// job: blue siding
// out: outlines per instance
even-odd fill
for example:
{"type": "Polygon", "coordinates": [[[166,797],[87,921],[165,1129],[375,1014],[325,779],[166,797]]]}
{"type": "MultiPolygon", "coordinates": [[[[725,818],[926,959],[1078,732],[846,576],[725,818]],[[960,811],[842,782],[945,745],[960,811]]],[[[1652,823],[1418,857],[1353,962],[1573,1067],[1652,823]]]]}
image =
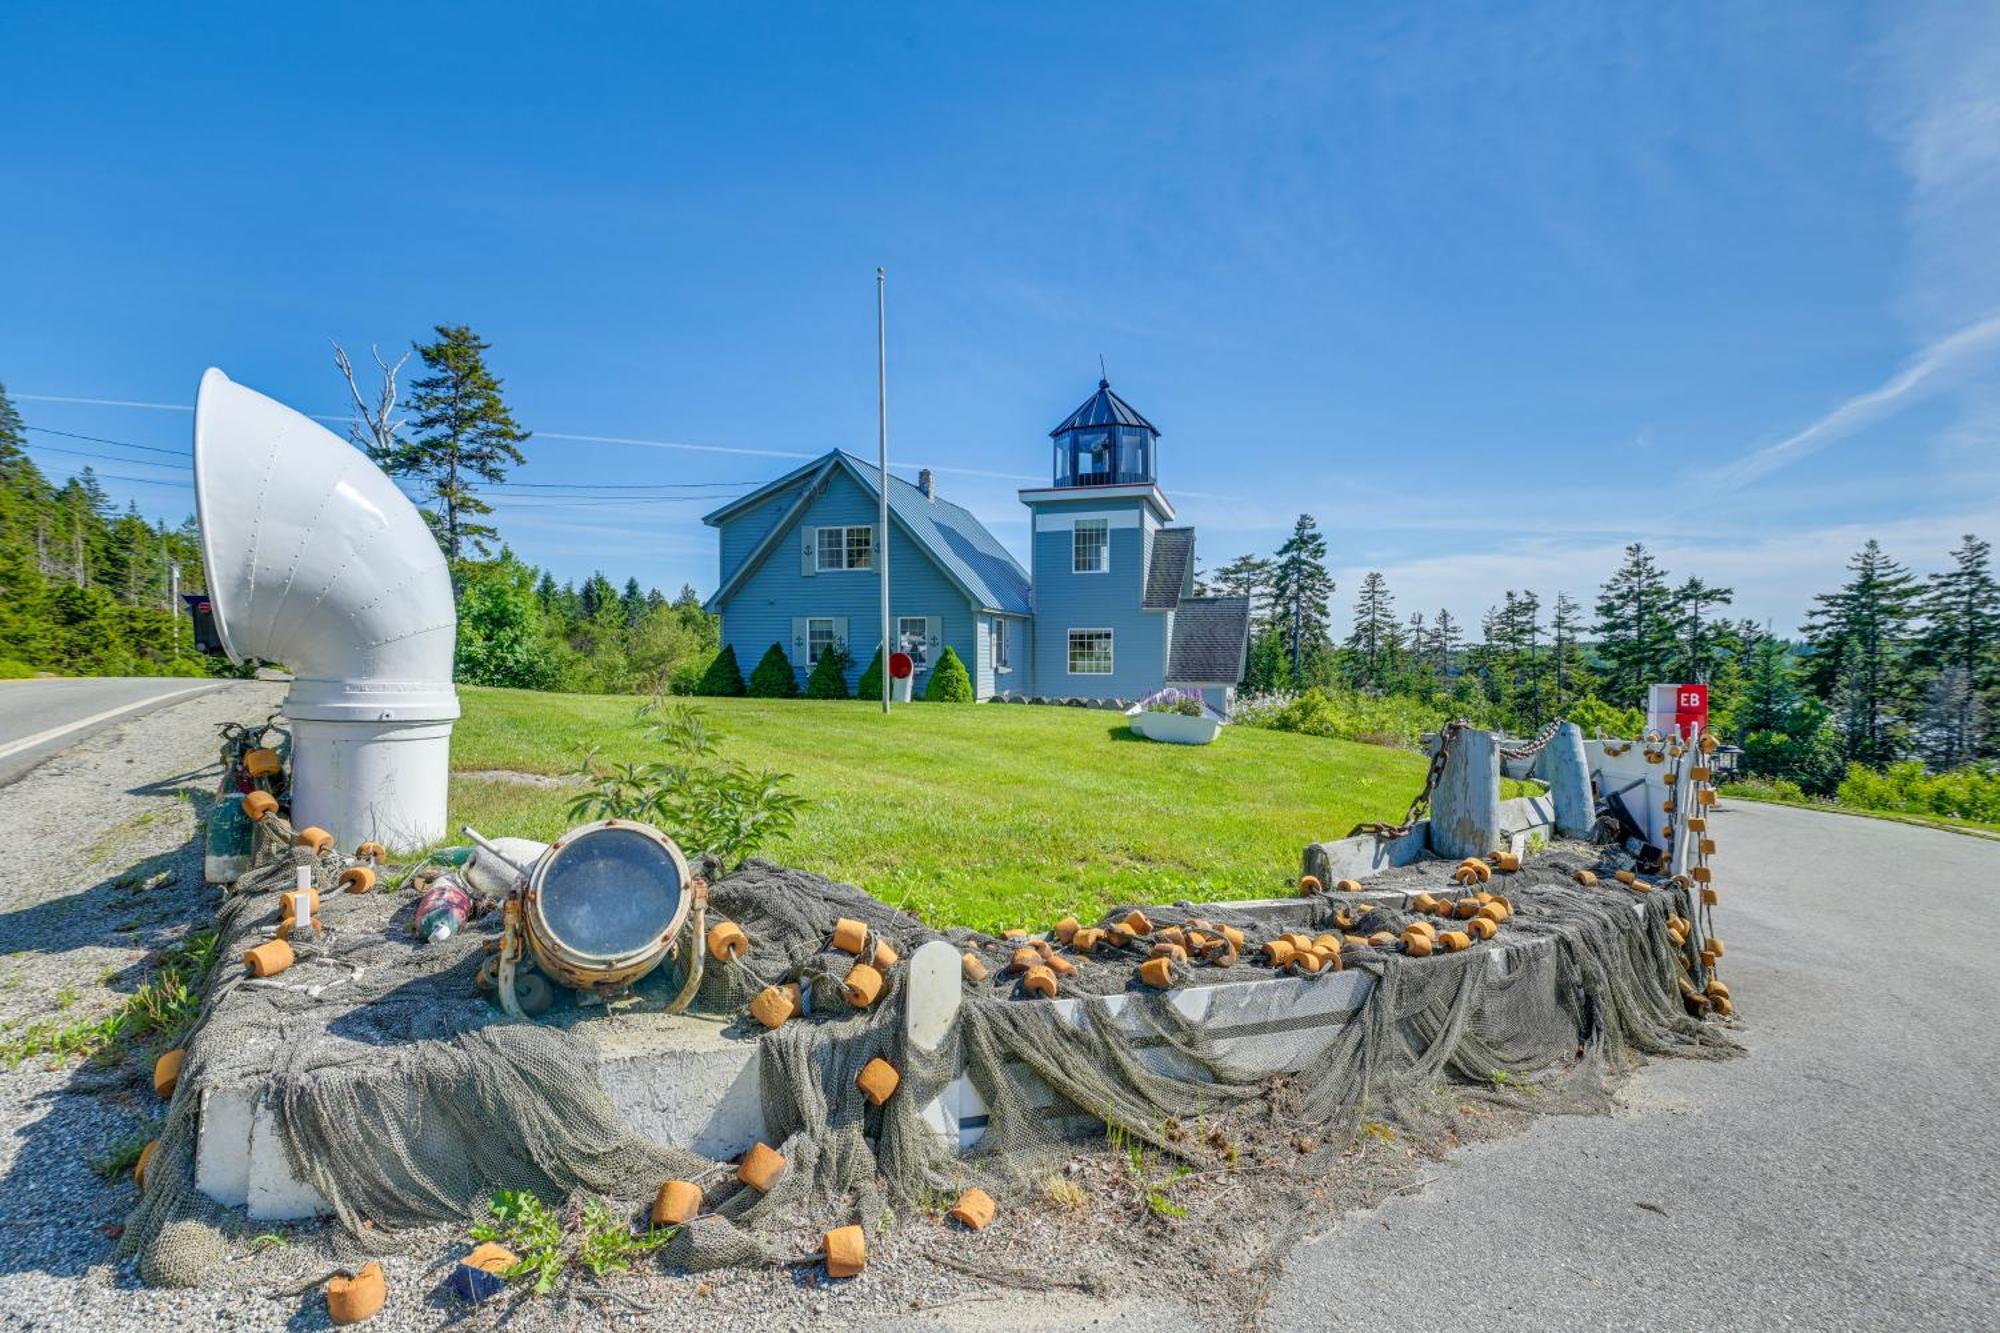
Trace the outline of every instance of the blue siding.
{"type": "Polygon", "coordinates": [[[1164,679],[1169,617],[1141,609],[1151,532],[1157,521],[1142,499],[1097,499],[1084,494],[1076,500],[1040,501],[1029,505],[1035,516],[1032,549],[1037,634],[1033,650],[1032,693],[1049,696],[1138,698],[1159,688],[1164,679]],[[1067,520],[1076,516],[1110,516],[1108,573],[1073,572],[1073,530],[1069,527],[1045,528],[1051,519],[1067,520]],[[1108,629],[1113,633],[1113,672],[1108,675],[1070,675],[1068,668],[1069,630],[1108,629]]]}
{"type": "Polygon", "coordinates": [[[725,585],[741,563],[796,501],[798,487],[793,485],[746,509],[721,526],[719,532],[720,561],[718,587],[725,585]]]}
{"type": "Polygon", "coordinates": [[[979,646],[980,658],[975,686],[978,695],[982,700],[996,693],[1031,693],[1031,620],[1024,617],[1002,617],[983,613],[979,619],[979,646]],[[1000,671],[994,659],[993,624],[1003,618],[1008,624],[1010,670],[1000,671]]]}
{"type": "MultiPolygon", "coordinates": [[[[879,642],[879,584],[873,570],[802,573],[803,528],[836,525],[875,525],[878,518],[876,497],[858,485],[846,471],[836,470],[825,490],[722,606],[722,641],[734,647],[746,676],[774,641],[784,646],[803,687],[807,674],[805,644],[794,641],[793,620],[811,617],[845,618],[849,629],[848,649],[856,661],[847,678],[851,690],[879,642]]],[[[969,600],[899,528],[889,544],[893,616],[930,616],[934,632],[953,648],[972,674],[979,660],[979,632],[969,600]]],[[[792,501],[792,492],[747,513],[746,520],[775,502],[779,516],[792,501]]],[[[725,550],[735,541],[731,530],[742,520],[732,517],[721,525],[725,550]]],[[[916,684],[920,695],[926,678],[921,675],[916,684]]]]}

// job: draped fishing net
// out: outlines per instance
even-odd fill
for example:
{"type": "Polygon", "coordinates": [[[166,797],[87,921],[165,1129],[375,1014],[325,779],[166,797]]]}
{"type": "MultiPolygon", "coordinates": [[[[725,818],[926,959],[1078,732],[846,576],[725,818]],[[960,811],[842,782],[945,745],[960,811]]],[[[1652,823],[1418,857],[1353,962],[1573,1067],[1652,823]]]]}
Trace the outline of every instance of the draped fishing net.
{"type": "MultiPolygon", "coordinates": [[[[1026,997],[1007,963],[1022,942],[930,928],[851,886],[756,861],[713,885],[708,920],[738,922],[753,944],[741,960],[707,964],[694,1009],[756,1043],[765,1137],[788,1165],[768,1194],[739,1183],[730,1166],[639,1136],[602,1085],[594,1036],[662,1009],[680,989],[688,959],[678,956],[640,984],[632,1009],[559,1012],[536,1024],[508,1020],[474,982],[501,925],[495,910],[441,943],[420,943],[410,930],[415,894],[337,892],[342,857],[291,846],[291,829],[274,815],[259,825],[256,866],[225,895],[218,957],[143,1195],[121,1241],[149,1284],[199,1284],[245,1223],[195,1188],[199,1123],[227,1098],[262,1097],[264,1119],[297,1179],[315,1188],[339,1220],[338,1247],[378,1252],[406,1243],[398,1231],[477,1215],[495,1189],[526,1189],[550,1200],[584,1192],[640,1207],[669,1178],[702,1186],[703,1210],[661,1249],[663,1263],[684,1271],[802,1259],[828,1227],[858,1221],[871,1237],[900,1210],[937,1208],[972,1183],[1025,1208],[1085,1139],[1102,1138],[1219,1176],[1283,1144],[1290,1179],[1332,1172],[1364,1125],[1418,1134],[1449,1128],[1475,1104],[1569,1113],[1608,1108],[1616,1079],[1643,1055],[1718,1056],[1737,1050],[1727,1034],[1684,1013],[1667,920],[1690,911],[1684,888],[1668,882],[1643,895],[1611,883],[1618,853],[1564,843],[1490,885],[1514,911],[1494,942],[1420,959],[1369,946],[1345,949],[1343,971],[1282,979],[1257,962],[1263,943],[1283,933],[1396,934],[1413,919],[1395,889],[1442,889],[1443,862],[1389,871],[1357,894],[1331,894],[1274,905],[1144,906],[1155,928],[1240,929],[1245,944],[1231,966],[1188,965],[1168,993],[1134,980],[1152,938],[1063,956],[1062,1004],[1026,997]],[[990,975],[970,982],[942,1045],[926,1052],[903,1038],[909,956],[937,938],[980,959],[990,975]],[[276,978],[248,977],[240,955],[275,932],[279,899],[303,864],[320,890],[325,935],[276,978]],[[856,958],[828,946],[839,919],[856,919],[901,956],[872,1008],[850,1008],[840,985],[856,958]],[[963,1071],[985,1107],[984,1137],[963,1156],[922,1115],[963,1071]],[[767,1033],[743,1009],[765,985],[799,983],[807,1013],[767,1033]],[[878,1055],[898,1068],[903,1082],[882,1107],[869,1106],[855,1080],[878,1055]],[[1206,1021],[1184,1014],[1188,988],[1242,982],[1214,992],[1206,1021]],[[1604,887],[1580,888],[1570,875],[1583,866],[1602,871],[1604,887]]],[[[1245,1190],[1230,1227],[1187,1238],[1201,1262],[1271,1265],[1314,1219],[1310,1190],[1245,1190]]]]}

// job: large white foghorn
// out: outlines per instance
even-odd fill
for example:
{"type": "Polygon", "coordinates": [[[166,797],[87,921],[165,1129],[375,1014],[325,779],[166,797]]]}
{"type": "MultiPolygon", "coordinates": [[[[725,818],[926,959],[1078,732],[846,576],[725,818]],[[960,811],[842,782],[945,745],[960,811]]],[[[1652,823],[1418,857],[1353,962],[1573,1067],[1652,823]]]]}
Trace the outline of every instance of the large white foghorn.
{"type": "Polygon", "coordinates": [[[356,448],[301,414],[210,369],[202,377],[194,419],[195,487],[205,566],[218,636],[232,660],[254,659],[286,665],[296,677],[283,707],[293,732],[293,814],[297,824],[325,827],[344,851],[372,839],[397,850],[421,847],[445,836],[450,727],[460,712],[452,679],[456,617],[447,565],[422,516],[387,476],[356,448]]]}

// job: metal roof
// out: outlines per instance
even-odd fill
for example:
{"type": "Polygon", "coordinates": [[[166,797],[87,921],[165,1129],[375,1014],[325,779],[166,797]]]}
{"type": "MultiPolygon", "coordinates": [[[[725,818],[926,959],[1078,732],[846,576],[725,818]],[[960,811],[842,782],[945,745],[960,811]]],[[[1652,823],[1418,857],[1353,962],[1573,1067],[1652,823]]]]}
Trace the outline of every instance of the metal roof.
{"type": "Polygon", "coordinates": [[[1168,684],[1234,685],[1241,680],[1246,664],[1250,624],[1250,600],[1245,596],[1182,598],[1175,615],[1166,676],[1168,684]]]}
{"type": "Polygon", "coordinates": [[[1111,389],[1107,379],[1100,379],[1097,391],[1049,434],[1053,437],[1074,429],[1089,427],[1114,426],[1130,426],[1142,428],[1157,437],[1159,433],[1155,427],[1111,389]]]}
{"type": "Polygon", "coordinates": [[[1144,591],[1143,608],[1149,610],[1172,610],[1180,604],[1193,561],[1195,528],[1190,527],[1160,529],[1154,534],[1151,558],[1144,591]]]}

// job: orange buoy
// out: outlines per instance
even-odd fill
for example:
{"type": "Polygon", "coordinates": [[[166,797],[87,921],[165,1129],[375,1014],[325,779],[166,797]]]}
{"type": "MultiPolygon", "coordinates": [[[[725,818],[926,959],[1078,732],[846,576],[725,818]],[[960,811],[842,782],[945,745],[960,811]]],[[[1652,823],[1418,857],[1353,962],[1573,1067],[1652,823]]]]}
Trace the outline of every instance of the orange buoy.
{"type": "Polygon", "coordinates": [[[1637,882],[1637,876],[1633,871],[1622,869],[1614,872],[1614,880],[1629,887],[1637,882]]]}
{"type": "Polygon", "coordinates": [[[1419,893],[1411,901],[1411,906],[1415,911],[1429,913],[1436,907],[1438,900],[1432,895],[1428,893],[1419,893]]]}
{"type": "Polygon", "coordinates": [[[996,1206],[990,1195],[975,1186],[964,1191],[948,1214],[949,1218],[974,1231],[983,1230],[991,1223],[996,1213],[996,1206]]]}
{"type": "Polygon", "coordinates": [[[681,1225],[691,1220],[698,1214],[702,1197],[701,1189],[689,1181],[669,1180],[660,1187],[651,1211],[651,1220],[654,1225],[681,1225]]]}
{"type": "Polygon", "coordinates": [[[962,954],[962,971],[964,980],[973,984],[983,983],[988,977],[989,970],[978,956],[969,951],[962,954]]]}
{"type": "Polygon", "coordinates": [[[1186,950],[1181,945],[1165,942],[1161,942],[1154,945],[1150,956],[1155,959],[1164,959],[1181,964],[1186,964],[1188,956],[1186,950]]]}
{"type": "Polygon", "coordinates": [[[1344,893],[1357,893],[1362,891],[1362,885],[1356,880],[1349,878],[1343,878],[1336,882],[1334,890],[1344,893]]]}
{"type": "Polygon", "coordinates": [[[1438,944],[1447,952],[1456,952],[1469,948],[1471,941],[1469,934],[1463,931],[1448,931],[1439,933],[1438,944]]]}
{"type": "Polygon", "coordinates": [[[388,856],[386,848],[380,842],[370,841],[365,841],[356,848],[355,855],[357,859],[371,862],[377,865],[386,863],[388,856]]]}
{"type": "Polygon", "coordinates": [[[1002,932],[1002,939],[1010,941],[1025,941],[1028,937],[1028,932],[1022,928],[1009,928],[1002,932]]]}
{"type": "Polygon", "coordinates": [[[1324,965],[1324,955],[1313,949],[1294,951],[1289,966],[1299,973],[1309,975],[1318,973],[1324,965]]]}
{"type": "Polygon", "coordinates": [[[375,870],[362,864],[345,868],[338,874],[337,883],[347,892],[357,894],[369,893],[375,887],[377,880],[375,870]]]}
{"type": "Polygon", "coordinates": [[[1597,876],[1589,870],[1579,869],[1574,872],[1572,877],[1580,886],[1589,887],[1595,886],[1598,882],[1597,876]]]}
{"type": "Polygon", "coordinates": [[[796,984],[766,986],[749,1004],[751,1014],[766,1028],[775,1029],[799,1013],[801,1005],[800,987],[796,984]]]}
{"type": "Polygon", "coordinates": [[[1698,847],[1700,854],[1707,856],[1713,856],[1718,848],[1714,839],[1704,837],[1699,840],[1698,847]]]}
{"type": "Polygon", "coordinates": [[[285,939],[274,939],[244,952],[243,961],[251,976],[261,978],[274,976],[284,971],[295,962],[295,954],[285,939]]]}
{"type": "Polygon", "coordinates": [[[857,1078],[857,1084],[871,1106],[881,1106],[895,1092],[901,1081],[899,1072],[884,1059],[877,1057],[872,1059],[865,1065],[857,1078]]]}
{"type": "Polygon", "coordinates": [[[386,1281],[379,1262],[371,1261],[355,1273],[337,1272],[325,1283],[324,1294],[329,1317],[335,1325],[349,1325],[366,1321],[379,1312],[386,1301],[386,1281]]]}
{"type": "Polygon", "coordinates": [[[1289,964],[1296,949],[1288,940],[1280,938],[1269,941],[1262,947],[1266,963],[1273,967],[1281,968],[1289,964]]]}
{"type": "Polygon", "coordinates": [[[1078,952],[1087,953],[1096,949],[1104,941],[1105,933],[1102,929],[1085,927],[1075,932],[1069,942],[1070,946],[1078,952]]]}
{"type": "Polygon", "coordinates": [[[1051,969],[1060,979],[1075,975],[1077,971],[1076,965],[1061,955],[1051,955],[1044,960],[1044,965],[1051,969]]]}
{"type": "Polygon", "coordinates": [[[859,1275],[866,1266],[866,1241],[862,1228],[856,1224],[830,1230],[824,1236],[825,1270],[829,1278],[849,1278],[859,1275]]]}
{"type": "Polygon", "coordinates": [[[848,918],[841,918],[836,921],[831,939],[831,948],[857,956],[862,953],[866,946],[868,932],[864,922],[848,918]]]}
{"type": "Polygon", "coordinates": [[[1689,831],[1697,833],[1705,833],[1707,828],[1705,816],[1691,816],[1685,822],[1685,826],[1689,831]]]}
{"type": "Polygon", "coordinates": [[[1386,930],[1382,930],[1370,934],[1367,938],[1367,943],[1371,946],[1377,948],[1386,948],[1395,942],[1395,933],[1386,930]]]}
{"type": "Polygon", "coordinates": [[[1022,983],[1024,991],[1028,994],[1052,999],[1057,997],[1060,989],[1058,979],[1050,966],[1038,965],[1027,970],[1022,983]]]}
{"type": "Polygon", "coordinates": [[[1510,873],[1519,871],[1521,867],[1521,859],[1519,855],[1511,851],[1500,851],[1493,854],[1493,866],[1501,871],[1510,873]]]}
{"type": "Polygon", "coordinates": [[[1287,932],[1279,937],[1292,946],[1295,952],[1301,950],[1311,948],[1314,938],[1302,932],[1287,932]]]}
{"type": "Polygon", "coordinates": [[[1488,918],[1481,916],[1468,921],[1466,925],[1466,933],[1480,940],[1491,940],[1498,929],[1495,923],[1488,918]]]}
{"type": "Polygon", "coordinates": [[[324,829],[316,826],[310,826],[295,833],[294,845],[307,847],[316,854],[329,848],[333,843],[332,835],[324,829]]]}
{"type": "Polygon", "coordinates": [[[848,973],[843,986],[844,993],[848,1001],[854,1008],[865,1009],[874,1003],[881,995],[885,983],[884,974],[868,963],[857,963],[848,973]]]}
{"type": "Polygon", "coordinates": [[[1511,910],[1502,902],[1496,900],[1481,906],[1475,917],[1489,920],[1496,925],[1504,924],[1511,916],[1511,910]]]}
{"type": "MultiPolygon", "coordinates": [[[[898,953],[887,941],[877,940],[871,962],[876,969],[885,973],[894,967],[901,960],[898,953]]],[[[1049,948],[1045,941],[1037,941],[1045,950],[1049,948]]]]}
{"type": "Polygon", "coordinates": [[[1454,915],[1459,919],[1470,919],[1477,916],[1483,906],[1474,898],[1461,898],[1454,906],[1454,915]]]}
{"type": "Polygon", "coordinates": [[[1411,929],[1404,932],[1402,942],[1406,953],[1414,957],[1427,957],[1433,950],[1435,944],[1431,936],[1427,933],[1411,929]]]}
{"type": "Polygon", "coordinates": [[[1240,929],[1233,926],[1224,925],[1219,929],[1233,949],[1239,951],[1244,947],[1246,941],[1243,933],[1240,929]]]}
{"type": "Polygon", "coordinates": [[[1178,945],[1185,947],[1187,943],[1187,936],[1185,930],[1178,926],[1168,926],[1156,931],[1154,937],[1155,941],[1178,945]]]}
{"type": "Polygon", "coordinates": [[[1142,912],[1135,910],[1125,916],[1120,923],[1121,927],[1129,934],[1135,936],[1144,936],[1150,934],[1153,929],[1152,924],[1142,912]]]}
{"type": "Polygon", "coordinates": [[[159,1147],[159,1142],[157,1138],[150,1141],[143,1146],[133,1169],[135,1185],[142,1193],[145,1189],[148,1172],[159,1147]]]}
{"type": "Polygon", "coordinates": [[[1056,924],[1053,932],[1057,940],[1066,945],[1070,943],[1075,935],[1081,928],[1080,923],[1074,916],[1064,918],[1056,924]]]}
{"type": "Polygon", "coordinates": [[[781,1176],[787,1164],[783,1156],[762,1142],[756,1142],[744,1156],[737,1173],[738,1180],[762,1193],[768,1192],[781,1176]]]}
{"type": "Polygon", "coordinates": [[[519,1256],[505,1246],[495,1242],[486,1242],[477,1246],[460,1261],[465,1265],[496,1276],[501,1276],[520,1262],[519,1256]]]}
{"type": "Polygon", "coordinates": [[[1700,900],[1703,905],[1712,907],[1719,904],[1719,895],[1717,890],[1712,887],[1704,887],[1700,894],[1700,900]]]}
{"type": "Polygon", "coordinates": [[[1142,963],[1138,970],[1139,979],[1148,986],[1163,989],[1171,987],[1174,981],[1173,964],[1172,958],[1165,956],[1155,956],[1142,963]]]}
{"type": "Polygon", "coordinates": [[[279,801],[270,793],[259,789],[243,795],[242,808],[245,816],[253,822],[261,822],[267,815],[275,813],[279,806],[279,801]]]}
{"type": "Polygon", "coordinates": [[[749,948],[749,941],[744,931],[734,922],[722,921],[710,929],[707,935],[707,949],[710,957],[719,962],[735,961],[745,955],[749,948]]]}
{"type": "Polygon", "coordinates": [[[1320,893],[1322,889],[1321,881],[1315,876],[1308,874],[1301,876],[1298,886],[1300,896],[1312,896],[1320,893]]]}
{"type": "Polygon", "coordinates": [[[1320,934],[1312,940],[1311,947],[1318,951],[1325,952],[1329,951],[1338,953],[1342,946],[1342,937],[1331,934],[1320,934]]]}
{"type": "Polygon", "coordinates": [[[1469,863],[1462,863],[1452,873],[1451,878],[1463,887],[1480,882],[1479,872],[1469,863]]]}
{"type": "Polygon", "coordinates": [[[245,773],[254,780],[278,775],[282,768],[282,762],[279,755],[275,750],[260,747],[245,752],[243,756],[243,768],[245,773]]]}
{"type": "Polygon", "coordinates": [[[160,1055],[156,1061],[152,1077],[156,1095],[164,1099],[172,1096],[177,1087],[181,1071],[184,1065],[186,1052],[181,1048],[175,1048],[160,1055]]]}
{"type": "Polygon", "coordinates": [[[1691,869],[1689,873],[1694,882],[1704,884],[1712,882],[1712,870],[1705,866],[1696,866],[1691,869]]]}
{"type": "Polygon", "coordinates": [[[1009,975],[1020,975],[1043,961],[1039,952],[1030,947],[1025,946],[1013,950],[1006,970],[1009,975]]]}
{"type": "Polygon", "coordinates": [[[1722,938],[1718,936],[1709,936],[1705,944],[1704,951],[1716,958],[1724,956],[1724,946],[1722,938]]]}

